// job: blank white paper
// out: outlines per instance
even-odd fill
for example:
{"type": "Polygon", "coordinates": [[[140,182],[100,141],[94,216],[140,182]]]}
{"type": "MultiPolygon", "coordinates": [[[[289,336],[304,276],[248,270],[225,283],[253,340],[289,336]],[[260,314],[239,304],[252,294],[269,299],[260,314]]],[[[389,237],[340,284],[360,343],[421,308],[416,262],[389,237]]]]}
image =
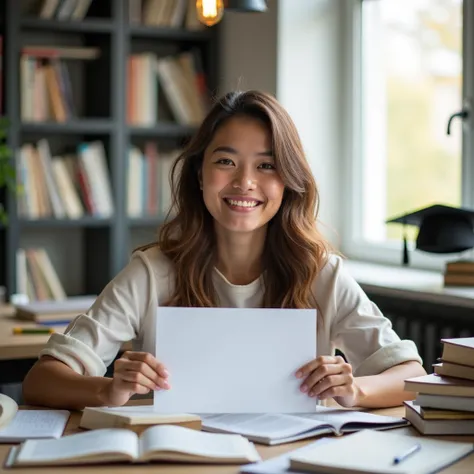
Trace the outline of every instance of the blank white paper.
{"type": "Polygon", "coordinates": [[[190,308],[158,307],[156,322],[156,357],[170,372],[169,382],[172,389],[154,391],[154,408],[159,413],[299,413],[316,411],[316,401],[300,391],[301,380],[294,376],[298,368],[316,357],[316,310],[216,308],[190,308]]]}

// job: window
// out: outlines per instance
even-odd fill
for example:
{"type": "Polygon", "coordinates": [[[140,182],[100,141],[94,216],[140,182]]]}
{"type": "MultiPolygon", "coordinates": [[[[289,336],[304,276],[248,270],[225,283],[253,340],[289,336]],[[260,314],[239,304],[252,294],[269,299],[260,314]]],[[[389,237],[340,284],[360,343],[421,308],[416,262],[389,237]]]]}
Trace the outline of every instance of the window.
{"type": "MultiPolygon", "coordinates": [[[[353,0],[351,48],[353,52],[351,74],[352,89],[348,99],[353,112],[348,131],[352,145],[348,151],[352,172],[347,181],[352,192],[353,209],[348,209],[348,228],[344,230],[345,241],[344,252],[355,258],[369,258],[396,263],[400,261],[402,230],[400,225],[388,225],[384,222],[389,218],[436,203],[471,207],[474,203],[471,196],[473,175],[467,176],[473,168],[474,156],[468,153],[472,130],[471,120],[453,119],[451,126],[451,134],[447,134],[448,118],[463,109],[473,88],[470,62],[474,52],[473,44],[466,39],[468,31],[474,27],[471,2],[460,0],[353,0]]],[[[413,253],[413,265],[436,266],[446,258],[417,253],[413,253]]],[[[414,241],[418,228],[408,229],[409,240],[414,241]]]]}

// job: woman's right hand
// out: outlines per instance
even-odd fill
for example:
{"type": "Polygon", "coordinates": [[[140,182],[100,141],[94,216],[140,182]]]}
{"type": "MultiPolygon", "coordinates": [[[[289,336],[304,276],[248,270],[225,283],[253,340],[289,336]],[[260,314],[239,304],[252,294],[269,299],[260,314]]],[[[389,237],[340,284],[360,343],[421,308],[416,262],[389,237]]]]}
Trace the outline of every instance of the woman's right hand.
{"type": "Polygon", "coordinates": [[[148,393],[152,390],[171,389],[167,379],[169,374],[164,365],[158,362],[154,356],[146,352],[142,352],[126,351],[120,358],[115,361],[113,378],[110,384],[108,384],[105,395],[105,405],[116,406],[122,406],[135,394],[144,394],[148,393]]]}

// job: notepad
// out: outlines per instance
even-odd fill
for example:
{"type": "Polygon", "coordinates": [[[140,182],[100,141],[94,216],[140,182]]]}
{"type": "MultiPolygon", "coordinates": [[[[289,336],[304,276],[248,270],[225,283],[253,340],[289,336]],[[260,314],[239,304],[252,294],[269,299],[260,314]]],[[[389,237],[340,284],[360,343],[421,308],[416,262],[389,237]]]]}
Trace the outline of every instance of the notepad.
{"type": "Polygon", "coordinates": [[[387,432],[380,432],[369,430],[364,430],[357,433],[342,437],[329,444],[321,446],[316,445],[313,450],[307,451],[302,454],[296,453],[290,456],[290,468],[301,471],[320,472],[327,474],[361,474],[365,473],[378,474],[426,474],[435,472],[456,461],[473,451],[473,443],[462,443],[422,438],[387,432]],[[399,464],[393,464],[394,457],[401,455],[417,443],[421,444],[421,449],[407,458],[399,464]]]}
{"type": "Polygon", "coordinates": [[[63,433],[69,418],[71,412],[64,410],[19,410],[6,427],[0,429],[0,443],[13,443],[20,442],[27,439],[36,439],[59,438],[63,433]]]}

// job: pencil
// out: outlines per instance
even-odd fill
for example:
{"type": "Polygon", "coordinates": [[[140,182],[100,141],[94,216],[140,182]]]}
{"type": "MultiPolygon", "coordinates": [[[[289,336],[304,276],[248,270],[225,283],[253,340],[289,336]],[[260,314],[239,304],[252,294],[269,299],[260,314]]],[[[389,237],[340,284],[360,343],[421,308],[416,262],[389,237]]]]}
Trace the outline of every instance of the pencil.
{"type": "Polygon", "coordinates": [[[55,332],[53,328],[30,328],[14,327],[13,330],[13,334],[26,334],[24,335],[31,334],[51,334],[55,332]]]}

